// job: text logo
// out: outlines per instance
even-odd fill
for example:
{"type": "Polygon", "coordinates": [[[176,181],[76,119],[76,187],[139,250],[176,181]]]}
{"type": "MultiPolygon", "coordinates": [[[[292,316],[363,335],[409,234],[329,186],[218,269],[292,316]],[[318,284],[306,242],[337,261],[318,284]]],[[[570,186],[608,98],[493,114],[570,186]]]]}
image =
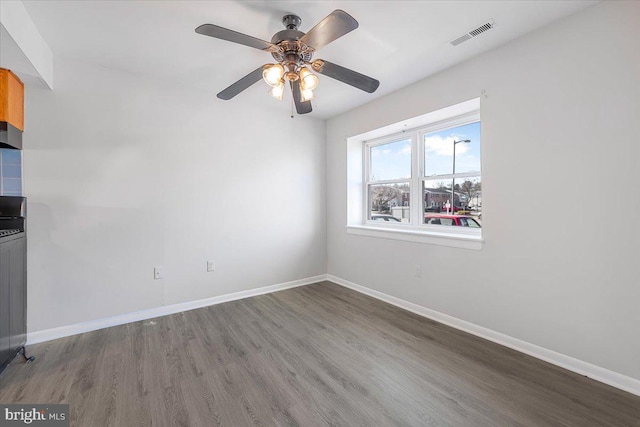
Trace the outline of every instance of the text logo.
{"type": "Polygon", "coordinates": [[[0,427],[21,426],[56,427],[69,427],[69,405],[63,404],[0,404],[0,427]]]}

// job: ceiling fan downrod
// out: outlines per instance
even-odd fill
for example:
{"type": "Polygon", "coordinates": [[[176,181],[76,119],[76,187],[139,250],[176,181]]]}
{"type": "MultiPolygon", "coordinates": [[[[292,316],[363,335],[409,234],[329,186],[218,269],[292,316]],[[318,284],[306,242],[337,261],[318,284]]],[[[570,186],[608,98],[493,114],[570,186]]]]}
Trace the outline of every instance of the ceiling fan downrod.
{"type": "Polygon", "coordinates": [[[299,26],[300,26],[302,21],[300,17],[296,15],[293,14],[289,14],[284,16],[283,15],[282,22],[286,29],[291,30],[297,30],[299,26]]]}

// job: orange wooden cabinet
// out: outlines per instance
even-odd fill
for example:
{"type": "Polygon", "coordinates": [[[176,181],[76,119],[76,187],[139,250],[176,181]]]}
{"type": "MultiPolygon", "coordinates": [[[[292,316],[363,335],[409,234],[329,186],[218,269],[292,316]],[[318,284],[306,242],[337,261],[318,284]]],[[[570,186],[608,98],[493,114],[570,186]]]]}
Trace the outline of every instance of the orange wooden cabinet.
{"type": "Polygon", "coordinates": [[[20,131],[24,131],[24,85],[20,79],[12,72],[6,69],[0,68],[0,122],[8,122],[20,131]]]}

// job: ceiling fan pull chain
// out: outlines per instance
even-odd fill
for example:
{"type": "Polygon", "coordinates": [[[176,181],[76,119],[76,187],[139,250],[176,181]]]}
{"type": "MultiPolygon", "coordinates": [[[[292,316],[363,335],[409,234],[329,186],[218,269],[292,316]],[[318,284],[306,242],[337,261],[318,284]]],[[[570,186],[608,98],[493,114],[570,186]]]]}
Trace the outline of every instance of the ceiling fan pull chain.
{"type": "Polygon", "coordinates": [[[294,101],[292,97],[291,104],[291,117],[293,120],[294,116],[294,101]]]}

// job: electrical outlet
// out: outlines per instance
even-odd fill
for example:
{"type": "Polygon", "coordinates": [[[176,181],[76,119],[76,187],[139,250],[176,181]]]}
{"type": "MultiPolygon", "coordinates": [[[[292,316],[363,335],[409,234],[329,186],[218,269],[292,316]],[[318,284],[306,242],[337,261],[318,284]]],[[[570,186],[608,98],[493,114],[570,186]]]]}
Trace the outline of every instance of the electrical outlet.
{"type": "Polygon", "coordinates": [[[421,267],[420,265],[416,265],[415,268],[415,277],[421,277],[421,267]]]}
{"type": "Polygon", "coordinates": [[[154,270],[154,279],[162,279],[164,278],[164,274],[163,267],[155,267],[154,270]]]}
{"type": "Polygon", "coordinates": [[[215,261],[211,260],[210,260],[208,261],[207,262],[207,272],[211,272],[215,271],[215,261]]]}

